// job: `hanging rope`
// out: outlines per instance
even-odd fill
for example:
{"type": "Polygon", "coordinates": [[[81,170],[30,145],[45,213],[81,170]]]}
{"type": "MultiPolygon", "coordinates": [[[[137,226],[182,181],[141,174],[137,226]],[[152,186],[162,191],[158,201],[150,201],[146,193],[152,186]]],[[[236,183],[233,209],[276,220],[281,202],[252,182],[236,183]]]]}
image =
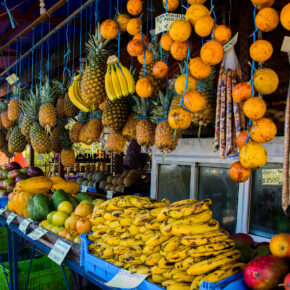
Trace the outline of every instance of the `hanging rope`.
{"type": "MultiPolygon", "coordinates": [[[[81,11],[80,16],[80,58],[79,60],[80,64],[79,73],[83,72],[81,71],[82,69],[82,61],[81,63],[82,57],[82,15],[83,11],[81,11]]],[[[81,0],[81,6],[83,2],[83,1],[84,0],[81,0]]],[[[99,0],[95,0],[97,1],[99,0]]]]}
{"type": "Polygon", "coordinates": [[[74,17],[73,27],[74,25],[73,30],[73,57],[72,64],[72,68],[71,72],[72,70],[72,75],[74,75],[75,67],[75,38],[76,32],[75,34],[76,29],[75,24],[76,20],[74,17]]]}
{"type": "Polygon", "coordinates": [[[7,6],[6,1],[7,0],[3,0],[5,1],[1,2],[1,4],[6,10],[9,17],[12,28],[13,29],[15,29],[15,24],[14,19],[10,11],[7,6]]]}
{"type": "MultiPolygon", "coordinates": [[[[118,38],[117,36],[118,44],[118,51],[117,55],[120,62],[120,50],[121,44],[120,42],[121,38],[121,34],[120,29],[119,27],[118,34],[118,38]]],[[[117,7],[115,17],[116,22],[118,23],[117,18],[117,17],[119,13],[119,0],[117,0],[117,7]]]]}
{"type": "MultiPolygon", "coordinates": [[[[33,84],[34,68],[34,48],[32,51],[31,67],[31,89],[33,88],[33,84]]],[[[35,29],[33,26],[32,31],[32,47],[34,47],[35,41],[35,29]]]]}
{"type": "Polygon", "coordinates": [[[214,17],[214,24],[212,32],[212,39],[214,39],[214,30],[217,22],[217,18],[215,12],[213,2],[213,0],[211,0],[211,10],[214,17]]]}

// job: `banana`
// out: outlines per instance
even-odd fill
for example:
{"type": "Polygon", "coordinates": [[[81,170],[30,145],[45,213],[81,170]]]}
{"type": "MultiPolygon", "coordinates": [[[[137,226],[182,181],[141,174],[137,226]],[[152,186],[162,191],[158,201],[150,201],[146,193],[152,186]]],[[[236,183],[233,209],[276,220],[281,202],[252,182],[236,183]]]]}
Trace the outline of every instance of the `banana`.
{"type": "Polygon", "coordinates": [[[119,226],[115,228],[115,232],[118,233],[123,233],[127,231],[127,227],[123,226],[124,225],[119,225],[119,226]]]}
{"type": "Polygon", "coordinates": [[[142,254],[141,256],[140,254],[140,259],[143,264],[144,264],[147,258],[147,255],[142,254]]]}
{"type": "Polygon", "coordinates": [[[170,209],[168,208],[170,207],[166,207],[161,210],[160,211],[156,219],[157,221],[161,222],[167,220],[169,216],[168,214],[170,209]]]}
{"type": "Polygon", "coordinates": [[[172,224],[168,224],[164,223],[160,226],[160,232],[163,234],[161,235],[168,236],[172,236],[172,224]]]}
{"type": "Polygon", "coordinates": [[[159,214],[165,207],[159,207],[157,208],[151,209],[151,211],[150,212],[152,216],[157,218],[157,217],[159,214]]]}
{"type": "Polygon", "coordinates": [[[191,235],[206,233],[218,230],[219,228],[219,224],[216,220],[212,219],[207,222],[208,223],[192,224],[173,224],[168,226],[171,226],[171,234],[176,235],[174,236],[191,235]]]}
{"type": "Polygon", "coordinates": [[[167,236],[162,236],[161,233],[157,233],[157,234],[150,238],[145,244],[145,245],[150,247],[154,247],[161,244],[170,238],[167,236]]]}
{"type": "Polygon", "coordinates": [[[180,245],[180,237],[172,237],[161,245],[161,248],[163,252],[170,252],[176,250],[180,245]]]}
{"type": "Polygon", "coordinates": [[[74,76],[73,80],[76,81],[81,81],[82,79],[82,74],[77,74],[79,75],[74,76]]]}
{"type": "Polygon", "coordinates": [[[170,269],[174,267],[174,263],[171,263],[166,260],[165,257],[162,257],[158,262],[158,267],[162,269],[170,269]]]}
{"type": "Polygon", "coordinates": [[[146,224],[145,223],[153,219],[153,218],[150,213],[151,212],[146,212],[146,213],[139,215],[134,219],[133,224],[138,226],[142,226],[146,224]]]}
{"type": "Polygon", "coordinates": [[[105,88],[108,98],[112,101],[116,100],[117,98],[117,96],[113,86],[112,78],[111,73],[111,66],[107,66],[107,71],[105,75],[105,88]]]}
{"type": "Polygon", "coordinates": [[[178,272],[174,273],[172,278],[178,282],[192,282],[194,280],[195,276],[189,275],[184,271],[182,271],[178,270],[178,272]]]}
{"type": "Polygon", "coordinates": [[[120,242],[121,247],[122,246],[129,247],[137,245],[143,246],[141,245],[145,244],[141,241],[139,241],[133,238],[130,238],[122,240],[120,242]]]}
{"type": "Polygon", "coordinates": [[[131,224],[131,225],[128,230],[129,230],[129,233],[133,236],[137,236],[135,235],[139,234],[139,232],[140,226],[137,226],[133,224],[131,224]]]}
{"type": "Polygon", "coordinates": [[[190,284],[186,283],[180,283],[182,282],[178,283],[177,283],[172,286],[170,285],[171,286],[167,286],[167,290],[190,290],[190,284]]]}
{"type": "Polygon", "coordinates": [[[103,209],[98,208],[94,207],[94,210],[92,216],[95,217],[103,217],[104,213],[105,215],[105,210],[103,209]]]}
{"type": "Polygon", "coordinates": [[[116,94],[116,96],[119,100],[122,96],[122,93],[121,88],[118,77],[113,65],[110,66],[110,67],[112,82],[114,90],[116,94]]]}
{"type": "Polygon", "coordinates": [[[147,229],[145,226],[145,225],[141,226],[140,225],[139,232],[139,233],[143,234],[149,231],[147,229]]]}
{"type": "Polygon", "coordinates": [[[200,257],[192,258],[194,257],[188,257],[183,260],[179,262],[175,263],[175,268],[185,271],[192,265],[200,261],[201,261],[202,258],[200,257]]]}
{"type": "Polygon", "coordinates": [[[134,265],[141,265],[142,263],[140,259],[141,258],[136,257],[134,252],[129,251],[124,254],[119,256],[120,261],[125,263],[126,264],[130,264],[131,266],[134,265]]]}
{"type": "Polygon", "coordinates": [[[151,268],[151,272],[152,274],[156,274],[159,275],[164,273],[168,271],[168,269],[162,269],[157,266],[159,265],[156,265],[151,268]]]}
{"type": "Polygon", "coordinates": [[[84,102],[79,94],[80,81],[74,81],[72,85],[69,87],[68,94],[71,101],[76,107],[85,112],[89,112],[90,110],[90,109],[84,102]]]}
{"type": "Polygon", "coordinates": [[[134,265],[130,267],[129,270],[130,271],[133,273],[148,275],[151,275],[151,268],[144,265],[134,265]]]}
{"type": "Polygon", "coordinates": [[[121,211],[122,209],[122,208],[118,206],[113,203],[109,203],[107,209],[109,211],[121,211]]]}
{"type": "Polygon", "coordinates": [[[129,247],[121,246],[122,245],[118,245],[113,248],[114,254],[121,255],[122,255],[129,251],[129,247]]]}
{"type": "Polygon", "coordinates": [[[189,246],[199,246],[204,245],[210,243],[210,244],[220,242],[225,240],[229,237],[229,233],[225,232],[227,231],[219,230],[221,231],[214,231],[207,233],[194,235],[190,236],[186,236],[182,237],[180,242],[184,245],[189,246]]]}
{"type": "Polygon", "coordinates": [[[160,251],[160,246],[153,247],[149,247],[145,246],[143,249],[143,254],[146,255],[150,255],[154,253],[159,253],[160,251]]]}
{"type": "Polygon", "coordinates": [[[122,267],[123,268],[124,267],[124,263],[119,261],[117,261],[113,264],[118,267],[122,267]]]}
{"type": "Polygon", "coordinates": [[[165,279],[168,280],[172,279],[174,274],[178,272],[180,270],[173,268],[170,269],[162,274],[165,279]]]}
{"type": "Polygon", "coordinates": [[[152,202],[149,198],[146,198],[135,196],[130,199],[130,200],[132,204],[136,207],[146,209],[152,209],[166,206],[169,204],[169,200],[167,199],[166,198],[159,202],[159,201],[152,202]]]}
{"type": "MultiPolygon", "coordinates": [[[[132,207],[132,204],[129,199],[132,197],[128,195],[129,196],[122,196],[122,199],[119,200],[117,204],[117,206],[124,208],[130,208],[132,207]]],[[[127,215],[125,211],[124,209],[124,214],[127,215]]],[[[133,209],[134,209],[136,208],[131,208],[133,209]]]]}
{"type": "Polygon", "coordinates": [[[233,263],[222,266],[216,270],[206,275],[205,276],[198,284],[198,286],[200,286],[202,281],[213,282],[211,283],[216,283],[222,280],[226,279],[226,278],[239,273],[243,271],[246,265],[247,264],[241,263],[233,263]]]}
{"type": "Polygon", "coordinates": [[[161,224],[160,222],[156,221],[156,219],[154,220],[152,220],[145,223],[145,225],[146,229],[153,230],[159,230],[159,228],[161,224]]]}
{"type": "Polygon", "coordinates": [[[141,240],[145,243],[155,235],[156,235],[156,232],[152,231],[153,230],[149,230],[145,233],[144,234],[140,234],[141,236],[141,240]]]}
{"type": "Polygon", "coordinates": [[[123,73],[120,69],[118,65],[118,64],[115,63],[115,68],[117,75],[120,85],[123,97],[127,97],[129,94],[127,83],[126,79],[123,73]]]}
{"type": "Polygon", "coordinates": [[[106,213],[105,213],[103,217],[105,220],[114,221],[118,220],[119,219],[111,214],[113,213],[108,212],[106,213]]]}
{"type": "Polygon", "coordinates": [[[180,283],[176,282],[178,281],[173,280],[169,279],[171,280],[165,280],[165,281],[161,283],[164,288],[165,286],[165,288],[169,286],[173,286],[180,283]]]}
{"type": "Polygon", "coordinates": [[[130,216],[130,217],[134,219],[139,216],[141,215],[148,214],[150,215],[150,211],[146,209],[140,210],[142,209],[137,209],[137,211],[132,213],[130,216]]]}
{"type": "Polygon", "coordinates": [[[109,225],[110,228],[113,229],[118,228],[116,227],[120,226],[120,224],[119,220],[114,220],[116,221],[112,221],[109,225]]]}
{"type": "Polygon", "coordinates": [[[198,262],[191,266],[187,269],[187,274],[192,275],[198,275],[205,274],[219,267],[228,263],[232,263],[237,262],[241,255],[238,250],[233,250],[225,253],[209,259],[198,262]]]}
{"type": "Polygon", "coordinates": [[[124,232],[124,233],[120,235],[121,240],[122,239],[133,238],[133,236],[128,232],[124,232]]]}
{"type": "Polygon", "coordinates": [[[108,247],[101,253],[100,257],[104,259],[109,258],[110,258],[114,255],[113,248],[114,247],[108,247]]]}
{"type": "Polygon", "coordinates": [[[169,205],[169,209],[172,210],[178,209],[184,206],[185,205],[189,205],[194,204],[199,202],[198,200],[192,199],[185,199],[183,200],[177,201],[169,205]]]}
{"type": "Polygon", "coordinates": [[[128,90],[130,94],[134,94],[136,90],[135,86],[135,82],[133,77],[130,71],[127,67],[123,66],[120,62],[120,66],[126,80],[127,84],[128,90]]]}
{"type": "Polygon", "coordinates": [[[152,274],[152,281],[155,283],[160,284],[165,281],[165,279],[162,275],[156,274],[152,274]]]}
{"type": "Polygon", "coordinates": [[[157,265],[159,260],[163,257],[162,256],[160,253],[154,253],[150,255],[146,258],[145,263],[146,265],[151,266],[157,265]]]}
{"type": "Polygon", "coordinates": [[[119,245],[121,239],[119,238],[121,237],[115,236],[107,239],[107,243],[111,246],[115,246],[119,245]]]}
{"type": "Polygon", "coordinates": [[[190,248],[185,246],[181,246],[178,250],[171,252],[160,252],[160,254],[162,254],[168,262],[175,263],[185,259],[187,256],[187,252],[190,248]]]}
{"type": "Polygon", "coordinates": [[[213,212],[210,210],[206,210],[199,213],[195,214],[194,214],[190,216],[180,219],[181,220],[170,218],[168,219],[168,223],[176,224],[181,223],[189,223],[187,224],[194,223],[203,223],[208,221],[212,218],[213,212]]]}
{"type": "Polygon", "coordinates": [[[112,216],[117,218],[118,219],[125,217],[123,214],[123,211],[113,211],[112,214],[112,216]]]}
{"type": "MultiPolygon", "coordinates": [[[[139,210],[139,209],[134,207],[130,207],[125,209],[124,208],[124,212],[123,210],[125,216],[130,216],[130,218],[132,214],[138,212],[139,210]]],[[[120,207],[122,207],[121,204],[120,207]]],[[[130,205],[132,206],[132,204],[130,205]]]]}
{"type": "Polygon", "coordinates": [[[85,103],[82,97],[81,90],[81,82],[79,81],[80,82],[76,82],[76,86],[75,90],[77,98],[81,104],[83,104],[87,109],[88,107],[89,111],[93,111],[95,109],[92,106],[85,103]]]}
{"type": "Polygon", "coordinates": [[[90,220],[93,226],[96,225],[103,224],[104,220],[104,218],[102,217],[95,217],[93,216],[90,220]]]}
{"type": "Polygon", "coordinates": [[[203,279],[206,275],[204,274],[202,275],[200,275],[196,276],[192,282],[191,287],[190,285],[190,290],[198,290],[199,288],[199,286],[198,286],[203,280],[203,279]]]}

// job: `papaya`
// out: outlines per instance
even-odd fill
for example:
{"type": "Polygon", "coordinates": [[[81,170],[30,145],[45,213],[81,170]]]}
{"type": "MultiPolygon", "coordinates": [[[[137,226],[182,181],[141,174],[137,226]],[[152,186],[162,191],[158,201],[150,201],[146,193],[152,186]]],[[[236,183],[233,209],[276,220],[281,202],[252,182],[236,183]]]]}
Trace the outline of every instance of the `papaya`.
{"type": "Polygon", "coordinates": [[[55,210],[57,210],[59,204],[64,201],[70,201],[69,198],[69,194],[67,194],[64,190],[60,189],[56,190],[52,196],[52,203],[55,210]]]}
{"type": "Polygon", "coordinates": [[[47,216],[52,209],[52,205],[50,200],[48,196],[44,194],[40,193],[29,197],[29,199],[27,207],[27,211],[30,218],[36,221],[40,221],[45,220],[47,216]]]}
{"type": "Polygon", "coordinates": [[[56,176],[51,176],[50,178],[54,185],[55,184],[60,183],[60,182],[64,182],[65,181],[62,177],[56,176]]]}
{"type": "Polygon", "coordinates": [[[40,176],[38,177],[34,177],[24,180],[18,182],[17,181],[15,189],[25,191],[35,194],[42,193],[49,193],[53,184],[52,180],[49,178],[44,176],[40,176]]]}
{"type": "Polygon", "coordinates": [[[78,183],[71,181],[67,181],[65,182],[61,182],[53,185],[51,189],[52,189],[52,192],[54,192],[59,189],[61,189],[67,193],[74,195],[78,194],[80,191],[80,187],[78,183]]]}

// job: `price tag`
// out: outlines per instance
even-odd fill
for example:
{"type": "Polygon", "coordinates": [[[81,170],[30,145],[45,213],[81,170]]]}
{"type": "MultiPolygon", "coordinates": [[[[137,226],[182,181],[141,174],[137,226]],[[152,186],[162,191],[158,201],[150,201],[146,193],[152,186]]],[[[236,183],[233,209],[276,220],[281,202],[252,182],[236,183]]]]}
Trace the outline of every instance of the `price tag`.
{"type": "Polygon", "coordinates": [[[107,198],[109,199],[113,198],[113,191],[107,191],[107,198]]]}
{"type": "Polygon", "coordinates": [[[161,15],[156,17],[155,20],[155,33],[156,35],[160,33],[165,31],[169,31],[171,25],[175,20],[180,19],[185,19],[185,15],[183,14],[165,13],[161,15]]]}
{"type": "Polygon", "coordinates": [[[57,241],[54,245],[49,254],[48,257],[49,258],[59,265],[61,265],[61,264],[65,258],[70,249],[72,245],[72,243],[70,244],[67,243],[69,242],[65,242],[61,240],[57,240],[57,241]]]}
{"type": "Polygon", "coordinates": [[[103,284],[107,285],[105,286],[128,289],[132,289],[136,288],[146,279],[147,275],[132,273],[126,270],[122,269],[108,282],[103,284]]]}
{"type": "Polygon", "coordinates": [[[88,191],[88,187],[86,186],[82,186],[82,192],[87,192],[88,191]]]}
{"type": "Polygon", "coordinates": [[[238,37],[239,33],[237,32],[233,38],[226,44],[224,46],[224,52],[227,53],[231,48],[235,46],[238,40],[238,37]]]}
{"type": "Polygon", "coordinates": [[[7,210],[5,208],[1,208],[0,211],[0,215],[1,215],[7,210]]]}
{"type": "Polygon", "coordinates": [[[281,168],[279,169],[262,169],[262,185],[282,185],[283,173],[283,169],[281,168]]]}
{"type": "Polygon", "coordinates": [[[19,226],[19,230],[23,232],[25,235],[26,233],[26,231],[28,226],[32,221],[33,223],[33,220],[29,218],[25,219],[21,222],[19,226]]]}
{"type": "Polygon", "coordinates": [[[12,212],[8,217],[6,221],[6,222],[8,226],[14,219],[17,215],[16,214],[12,212]]]}
{"type": "Polygon", "coordinates": [[[37,240],[47,233],[48,231],[41,227],[39,227],[37,228],[28,235],[28,237],[32,239],[33,240],[37,240]]]}
{"type": "Polygon", "coordinates": [[[6,79],[6,80],[10,85],[12,85],[18,81],[19,79],[19,78],[16,74],[13,74],[9,75],[6,79]]]}

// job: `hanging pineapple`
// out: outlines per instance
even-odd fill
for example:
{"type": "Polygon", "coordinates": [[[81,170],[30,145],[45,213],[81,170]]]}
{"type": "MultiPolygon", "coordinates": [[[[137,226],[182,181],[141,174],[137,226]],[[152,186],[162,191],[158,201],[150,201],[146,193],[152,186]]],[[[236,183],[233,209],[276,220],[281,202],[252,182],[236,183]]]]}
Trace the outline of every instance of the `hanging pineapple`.
{"type": "Polygon", "coordinates": [[[72,142],[70,141],[68,132],[65,129],[61,137],[61,144],[63,149],[61,151],[61,162],[64,167],[72,167],[75,163],[75,153],[73,149],[72,148],[72,142]]]}
{"type": "Polygon", "coordinates": [[[122,135],[122,134],[113,130],[109,134],[106,146],[108,150],[112,151],[119,154],[124,152],[126,144],[126,140],[122,135]]]}
{"type": "Polygon", "coordinates": [[[71,127],[69,133],[69,137],[72,142],[77,143],[82,142],[86,144],[88,143],[86,139],[87,138],[86,133],[86,129],[85,131],[86,125],[89,121],[90,114],[82,111],[80,111],[76,119],[76,121],[71,127]]]}
{"type": "Polygon", "coordinates": [[[26,139],[24,135],[22,135],[20,128],[17,126],[15,126],[9,138],[8,143],[8,151],[11,153],[19,153],[23,152],[26,147],[27,144],[26,139]]]}
{"type": "Polygon", "coordinates": [[[6,102],[2,101],[0,103],[0,108],[1,116],[0,114],[1,120],[1,122],[4,128],[6,129],[14,127],[15,123],[14,121],[10,121],[8,117],[7,106],[6,102]]]}
{"type": "Polygon", "coordinates": [[[75,121],[71,128],[69,134],[70,140],[75,143],[79,143],[80,141],[79,139],[80,133],[83,127],[83,124],[82,123],[77,121],[76,123],[75,121]]]}
{"type": "Polygon", "coordinates": [[[103,131],[103,127],[101,117],[102,116],[94,114],[91,116],[91,120],[88,123],[86,127],[86,138],[89,143],[91,143],[98,142],[101,136],[103,131]]]}
{"type": "Polygon", "coordinates": [[[96,109],[97,109],[104,99],[105,99],[106,95],[104,84],[104,82],[106,71],[106,62],[109,55],[107,50],[105,49],[109,41],[103,38],[100,33],[100,28],[98,24],[98,32],[94,35],[90,35],[87,43],[86,44],[88,64],[82,78],[81,85],[81,94],[83,99],[86,104],[96,109]]]}
{"type": "Polygon", "coordinates": [[[7,113],[8,115],[8,119],[12,122],[17,122],[19,118],[19,100],[15,98],[9,101],[7,113]]]}
{"type": "Polygon", "coordinates": [[[138,121],[135,114],[131,114],[125,124],[122,131],[122,134],[126,139],[131,140],[136,140],[136,128],[138,121]]]}
{"type": "Polygon", "coordinates": [[[1,151],[3,152],[6,141],[5,138],[5,134],[3,129],[0,129],[0,151],[1,151]]]}

